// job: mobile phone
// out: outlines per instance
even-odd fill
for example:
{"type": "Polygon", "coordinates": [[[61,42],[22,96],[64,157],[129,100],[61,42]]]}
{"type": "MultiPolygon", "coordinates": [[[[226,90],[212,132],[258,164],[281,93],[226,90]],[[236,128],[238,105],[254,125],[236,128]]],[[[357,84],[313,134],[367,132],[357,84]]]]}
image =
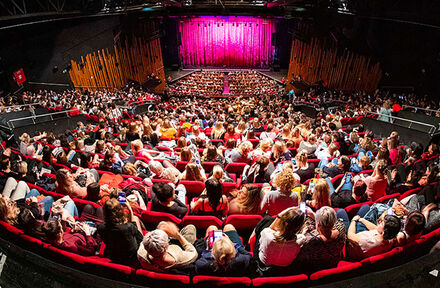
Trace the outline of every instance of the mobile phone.
{"type": "Polygon", "coordinates": [[[295,167],[297,165],[296,160],[297,159],[292,159],[292,162],[295,167]]]}
{"type": "Polygon", "coordinates": [[[306,203],[304,202],[300,202],[300,206],[299,207],[301,212],[302,210],[302,213],[305,213],[306,211],[306,203]]]}
{"type": "Polygon", "coordinates": [[[346,178],[345,183],[348,184],[350,183],[352,174],[351,173],[347,173],[347,177],[346,178]]]}
{"type": "Polygon", "coordinates": [[[123,205],[124,205],[126,201],[126,196],[125,192],[119,192],[118,195],[118,200],[122,206],[123,205]]]}
{"type": "Polygon", "coordinates": [[[313,180],[311,182],[310,180],[309,187],[310,191],[313,193],[315,188],[315,184],[313,180]]]}
{"type": "Polygon", "coordinates": [[[223,236],[223,231],[219,230],[213,230],[208,233],[208,240],[209,248],[213,248],[212,247],[214,243],[214,242],[222,238],[223,236]]]}

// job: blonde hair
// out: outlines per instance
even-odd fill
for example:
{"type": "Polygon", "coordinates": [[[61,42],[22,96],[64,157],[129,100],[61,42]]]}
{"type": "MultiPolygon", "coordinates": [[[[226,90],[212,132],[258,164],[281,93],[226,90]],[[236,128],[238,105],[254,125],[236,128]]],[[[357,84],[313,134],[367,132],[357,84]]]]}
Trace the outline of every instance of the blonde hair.
{"type": "Polygon", "coordinates": [[[239,149],[244,154],[252,150],[253,148],[253,146],[251,142],[249,141],[245,141],[240,144],[239,149]]]}
{"type": "Polygon", "coordinates": [[[20,212],[19,208],[16,206],[16,202],[11,200],[4,196],[0,195],[0,220],[12,225],[17,224],[17,219],[18,215],[20,212]]]}
{"type": "Polygon", "coordinates": [[[223,237],[213,243],[212,252],[217,268],[220,269],[225,270],[225,269],[236,255],[236,251],[233,242],[227,237],[223,237]]]}
{"type": "Polygon", "coordinates": [[[19,161],[21,162],[18,162],[16,168],[16,172],[20,174],[26,174],[28,171],[28,166],[27,162],[23,161],[19,161]]]}
{"type": "Polygon", "coordinates": [[[128,163],[125,164],[122,169],[123,174],[131,175],[132,176],[136,176],[137,174],[137,170],[134,164],[128,162],[128,163]]]}
{"type": "Polygon", "coordinates": [[[268,151],[266,150],[270,149],[271,143],[272,145],[272,140],[270,138],[266,138],[260,142],[260,149],[264,151],[268,151]]]}
{"type": "Polygon", "coordinates": [[[220,181],[223,177],[224,176],[224,172],[223,168],[219,165],[215,165],[213,168],[212,176],[220,181]]]}
{"type": "Polygon", "coordinates": [[[27,144],[31,143],[30,142],[30,138],[29,134],[25,133],[24,133],[19,137],[20,141],[21,141],[27,144]]]}
{"type": "Polygon", "coordinates": [[[143,145],[141,141],[141,140],[138,139],[133,141],[132,140],[131,144],[134,149],[136,152],[142,149],[143,149],[143,145]]]}
{"type": "Polygon", "coordinates": [[[312,197],[313,200],[315,205],[314,209],[319,209],[324,206],[331,206],[330,194],[330,190],[329,185],[326,180],[322,179],[318,179],[318,180],[315,184],[315,188],[312,197]]]}

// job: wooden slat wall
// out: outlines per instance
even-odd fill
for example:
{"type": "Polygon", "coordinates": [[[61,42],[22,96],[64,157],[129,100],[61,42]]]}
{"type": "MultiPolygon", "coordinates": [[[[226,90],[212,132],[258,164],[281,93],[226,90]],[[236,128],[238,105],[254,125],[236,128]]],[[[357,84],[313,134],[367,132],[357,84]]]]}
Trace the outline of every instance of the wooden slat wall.
{"type": "Polygon", "coordinates": [[[328,88],[352,91],[360,90],[371,91],[376,89],[382,76],[382,72],[379,63],[374,63],[367,57],[345,50],[338,49],[335,45],[326,45],[326,43],[315,38],[308,43],[295,39],[293,40],[288,75],[288,84],[286,88],[288,90],[294,88],[290,85],[290,81],[300,75],[305,82],[314,83],[321,80],[328,82],[328,88]]]}
{"type": "Polygon", "coordinates": [[[78,88],[86,86],[90,90],[94,90],[104,88],[120,88],[127,83],[128,79],[136,80],[140,83],[144,83],[152,72],[161,79],[162,83],[156,88],[155,92],[162,93],[165,87],[165,76],[162,58],[161,46],[159,38],[149,41],[145,41],[140,38],[133,38],[122,43],[119,43],[113,47],[113,51],[106,49],[91,53],[82,58],[78,62],[71,60],[72,68],[69,73],[74,86],[78,88]],[[84,63],[82,68],[79,63],[84,63]]]}

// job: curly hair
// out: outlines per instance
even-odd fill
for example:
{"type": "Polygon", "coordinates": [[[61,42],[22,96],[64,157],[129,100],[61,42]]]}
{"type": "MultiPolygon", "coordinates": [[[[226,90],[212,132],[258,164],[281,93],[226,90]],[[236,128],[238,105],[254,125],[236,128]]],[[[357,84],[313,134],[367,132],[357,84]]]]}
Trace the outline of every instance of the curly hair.
{"type": "Polygon", "coordinates": [[[280,192],[283,194],[290,195],[291,191],[295,188],[296,182],[296,180],[291,169],[287,168],[282,171],[276,178],[276,186],[280,188],[280,192]]]}

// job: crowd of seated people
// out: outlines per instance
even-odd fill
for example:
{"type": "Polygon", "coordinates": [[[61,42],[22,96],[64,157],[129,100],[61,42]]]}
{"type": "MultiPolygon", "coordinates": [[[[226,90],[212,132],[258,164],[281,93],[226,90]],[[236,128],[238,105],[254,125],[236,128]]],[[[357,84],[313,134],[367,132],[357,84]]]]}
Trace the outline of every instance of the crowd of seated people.
{"type": "Polygon", "coordinates": [[[175,96],[182,96],[186,97],[197,96],[217,96],[222,94],[224,89],[224,72],[208,71],[197,71],[188,76],[185,77],[172,84],[169,85],[169,91],[170,95],[175,96]]]}
{"type": "Polygon", "coordinates": [[[277,96],[283,94],[283,87],[278,83],[274,80],[267,77],[261,74],[256,71],[238,71],[234,72],[230,72],[228,75],[229,78],[230,94],[236,96],[253,96],[262,95],[277,96]]]}
{"type": "MultiPolygon", "coordinates": [[[[418,240],[421,234],[440,228],[440,210],[437,206],[440,193],[439,178],[439,147],[433,143],[425,150],[416,142],[404,147],[396,131],[382,141],[375,138],[373,131],[364,131],[362,125],[341,127],[341,117],[350,113],[343,107],[337,113],[325,115],[321,113],[314,119],[308,118],[280,98],[192,99],[171,98],[167,101],[158,103],[155,111],[114,122],[109,115],[92,124],[78,123],[77,128],[58,135],[47,131],[36,136],[22,135],[18,148],[8,147],[3,151],[0,161],[0,220],[21,228],[29,234],[69,251],[83,255],[94,255],[105,242],[104,256],[116,263],[162,272],[169,271],[215,275],[285,275],[336,267],[341,259],[363,259],[418,240]],[[240,239],[240,230],[230,224],[203,229],[190,225],[180,229],[171,222],[162,222],[152,227],[146,216],[161,213],[179,221],[189,216],[212,216],[222,223],[231,215],[240,214],[265,216],[253,229],[254,245],[240,239]],[[401,195],[411,190],[417,192],[402,198],[398,196],[381,203],[383,196],[396,193],[401,195]],[[354,217],[344,207],[364,203],[354,217]],[[42,194],[33,185],[53,192],[52,196],[42,194]],[[89,203],[78,209],[78,198],[89,203]]],[[[358,115],[365,115],[366,111],[352,107],[358,115]]]]}

